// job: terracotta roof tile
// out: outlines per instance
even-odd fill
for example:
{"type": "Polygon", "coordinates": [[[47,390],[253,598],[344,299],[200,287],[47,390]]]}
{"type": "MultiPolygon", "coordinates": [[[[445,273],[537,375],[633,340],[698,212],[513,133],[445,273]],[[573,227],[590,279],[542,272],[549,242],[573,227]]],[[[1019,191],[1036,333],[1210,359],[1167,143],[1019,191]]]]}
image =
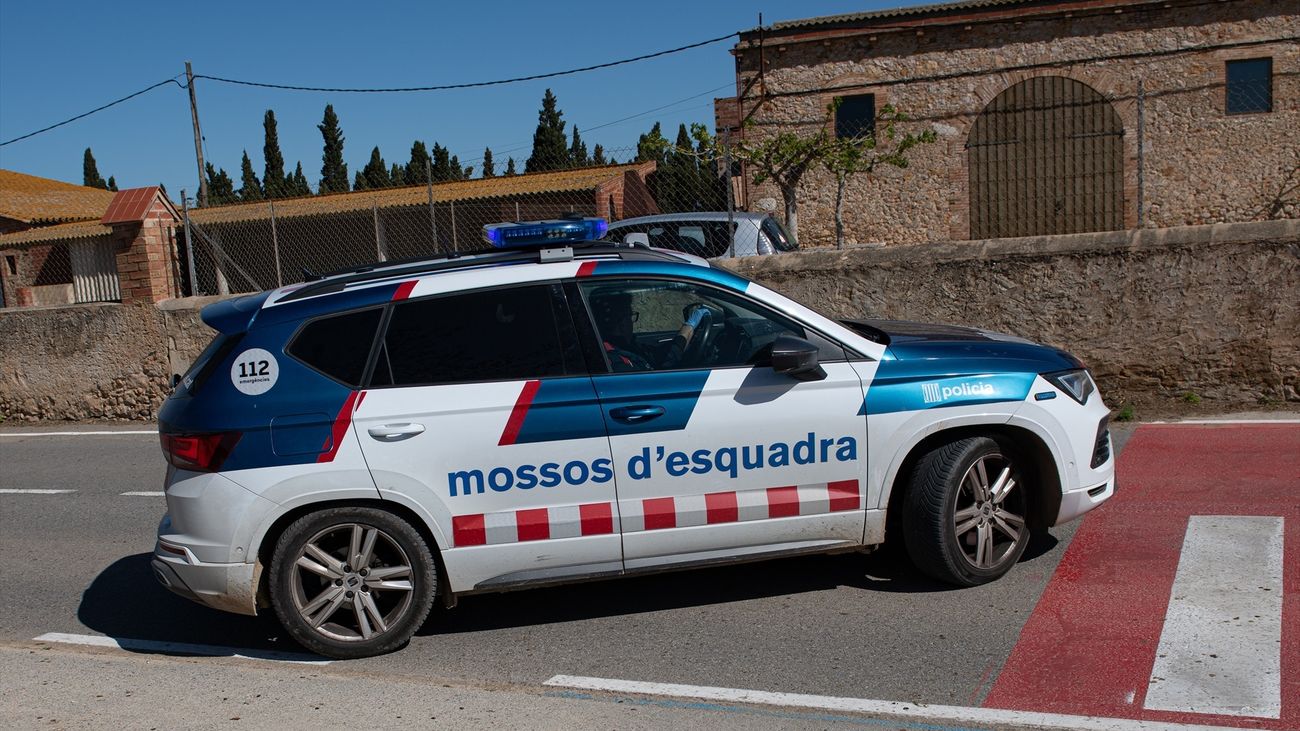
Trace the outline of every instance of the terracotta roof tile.
{"type": "Polygon", "coordinates": [[[96,221],[85,221],[39,227],[23,231],[0,235],[0,249],[44,243],[110,235],[113,229],[96,221]]]}
{"type": "MultiPolygon", "coordinates": [[[[654,171],[654,162],[582,168],[568,170],[439,183],[432,185],[436,204],[522,195],[593,190],[602,184],[620,177],[627,171],[636,171],[643,175],[654,171]]],[[[428,205],[428,186],[417,186],[299,198],[274,200],[276,218],[331,214],[401,206],[428,205]]],[[[270,215],[267,201],[190,210],[191,220],[201,224],[263,219],[270,215]]]]}
{"type": "Polygon", "coordinates": [[[120,190],[112,200],[107,210],[101,219],[101,224],[110,224],[142,221],[154,202],[161,190],[158,186],[120,190]]]}
{"type": "Polygon", "coordinates": [[[96,188],[91,188],[51,179],[0,169],[0,216],[38,225],[58,222],[99,219],[112,201],[114,193],[96,188]]]}

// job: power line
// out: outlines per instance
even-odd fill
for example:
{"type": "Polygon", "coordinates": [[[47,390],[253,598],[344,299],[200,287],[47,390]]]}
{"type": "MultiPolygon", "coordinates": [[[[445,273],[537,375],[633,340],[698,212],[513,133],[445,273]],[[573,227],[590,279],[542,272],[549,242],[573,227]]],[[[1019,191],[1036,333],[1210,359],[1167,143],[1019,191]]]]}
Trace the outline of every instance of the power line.
{"type": "Polygon", "coordinates": [[[86,112],[38,130],[0,143],[0,147],[49,131],[86,117],[146,93],[156,88],[171,83],[182,89],[186,88],[173,77],[154,84],[146,88],[86,112]]]}
{"type": "Polygon", "coordinates": [[[257,87],[299,91],[351,93],[392,93],[437,91],[492,86],[551,78],[617,66],[677,53],[737,37],[740,33],[734,32],[726,35],[671,49],[615,61],[561,71],[498,80],[419,87],[372,88],[342,88],[316,87],[259,82],[232,79],[196,73],[195,78],[202,78],[225,83],[257,87]]]}

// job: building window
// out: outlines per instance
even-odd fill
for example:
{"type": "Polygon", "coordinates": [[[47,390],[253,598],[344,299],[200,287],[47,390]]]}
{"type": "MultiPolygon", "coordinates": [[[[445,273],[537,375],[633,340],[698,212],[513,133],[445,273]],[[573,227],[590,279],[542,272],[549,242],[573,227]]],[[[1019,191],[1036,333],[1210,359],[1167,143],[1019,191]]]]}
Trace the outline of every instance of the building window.
{"type": "Polygon", "coordinates": [[[1272,112],[1272,58],[1257,58],[1254,59],[1226,61],[1226,114],[1236,114],[1267,112],[1272,112]]]}
{"type": "Polygon", "coordinates": [[[840,103],[835,112],[835,132],[837,138],[850,138],[874,134],[875,124],[875,94],[864,94],[841,97],[840,103]]]}

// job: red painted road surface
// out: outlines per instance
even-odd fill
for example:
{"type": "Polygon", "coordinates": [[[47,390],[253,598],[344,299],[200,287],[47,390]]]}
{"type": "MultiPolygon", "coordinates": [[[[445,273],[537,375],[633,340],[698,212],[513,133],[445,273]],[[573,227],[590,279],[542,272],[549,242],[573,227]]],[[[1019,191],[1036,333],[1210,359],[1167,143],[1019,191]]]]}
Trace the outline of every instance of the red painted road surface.
{"type": "Polygon", "coordinates": [[[1143,425],[1135,433],[1119,458],[1117,495],[1085,518],[984,704],[994,708],[1269,729],[1300,729],[1300,424],[1252,425],[1143,425]],[[1284,519],[1282,647],[1281,652],[1281,719],[1264,719],[1144,710],[1143,705],[1190,515],[1280,516],[1284,519]]]}

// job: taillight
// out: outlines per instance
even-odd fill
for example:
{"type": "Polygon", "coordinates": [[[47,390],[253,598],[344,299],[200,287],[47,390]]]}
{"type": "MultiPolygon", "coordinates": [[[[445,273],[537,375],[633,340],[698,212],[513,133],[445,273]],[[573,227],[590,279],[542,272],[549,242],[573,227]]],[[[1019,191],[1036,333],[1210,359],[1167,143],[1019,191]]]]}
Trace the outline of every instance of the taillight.
{"type": "Polygon", "coordinates": [[[173,434],[161,433],[160,437],[162,449],[168,462],[181,469],[196,471],[214,472],[219,470],[222,464],[242,435],[239,431],[204,434],[173,434]]]}

